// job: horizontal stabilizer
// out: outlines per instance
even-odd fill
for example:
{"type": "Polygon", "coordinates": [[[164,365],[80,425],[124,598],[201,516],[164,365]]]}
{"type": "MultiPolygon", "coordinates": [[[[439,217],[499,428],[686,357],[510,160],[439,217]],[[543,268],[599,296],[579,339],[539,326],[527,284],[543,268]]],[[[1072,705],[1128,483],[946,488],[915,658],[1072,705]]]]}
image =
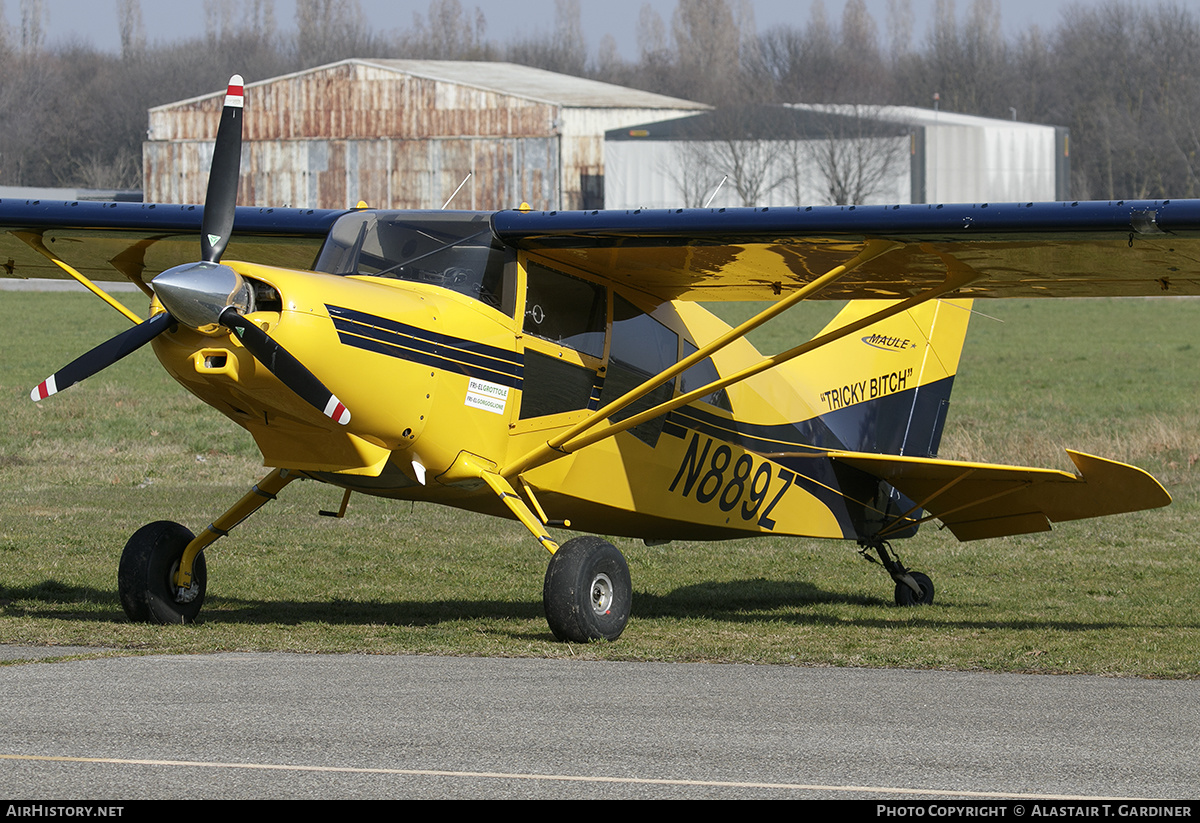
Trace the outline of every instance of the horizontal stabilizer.
{"type": "Polygon", "coordinates": [[[858,469],[889,483],[923,509],[943,522],[961,541],[1050,530],[1050,523],[1163,507],[1171,502],[1170,494],[1149,473],[1132,466],[1078,452],[1066,450],[1080,473],[1076,475],[1055,470],[862,453],[831,452],[830,459],[858,469]]]}

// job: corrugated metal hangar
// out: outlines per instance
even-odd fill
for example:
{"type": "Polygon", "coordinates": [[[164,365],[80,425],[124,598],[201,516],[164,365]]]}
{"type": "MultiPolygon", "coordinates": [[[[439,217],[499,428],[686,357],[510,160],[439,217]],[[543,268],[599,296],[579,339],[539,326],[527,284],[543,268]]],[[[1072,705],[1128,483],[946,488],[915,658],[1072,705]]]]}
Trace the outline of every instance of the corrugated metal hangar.
{"type": "Polygon", "coordinates": [[[797,104],[726,109],[610,130],[606,136],[606,208],[649,208],[761,206],[1033,201],[1070,199],[1068,129],[907,107],[797,104]]]}
{"type": "MultiPolygon", "coordinates": [[[[912,155],[913,202],[943,203],[958,202],[1008,202],[1070,200],[1069,128],[1064,127],[990,118],[913,107],[881,106],[866,109],[867,115],[880,121],[908,125],[914,136],[912,155]]],[[[836,106],[795,106],[803,108],[853,114],[856,107],[836,106]]]]}
{"type": "MultiPolygon", "coordinates": [[[[503,210],[528,202],[537,209],[592,208],[603,206],[604,132],[634,123],[692,114],[707,109],[706,105],[507,63],[352,59],[247,85],[240,204],[327,208],[349,207],[362,200],[378,208],[440,208],[453,194],[452,208],[503,210]]],[[[148,140],[142,148],[146,200],[152,202],[203,203],[223,92],[150,109],[148,140]]]]}

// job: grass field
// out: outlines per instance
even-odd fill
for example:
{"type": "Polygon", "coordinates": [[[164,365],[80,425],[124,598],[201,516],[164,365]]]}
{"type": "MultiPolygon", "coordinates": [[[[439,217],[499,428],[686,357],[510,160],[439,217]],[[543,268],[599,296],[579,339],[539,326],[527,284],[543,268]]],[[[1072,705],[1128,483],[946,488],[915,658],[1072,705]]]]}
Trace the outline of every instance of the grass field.
{"type": "MultiPolygon", "coordinates": [[[[345,520],[317,517],[318,508],[336,508],[341,494],[313,482],[298,483],[208,552],[209,588],[201,625],[182,627],[132,625],[125,619],[116,595],[116,567],[125,539],[145,522],[169,518],[200,529],[265,473],[247,434],[187,394],[166,376],[147,349],[58,397],[33,405],[28,390],[56,368],[126,326],[126,321],[88,295],[0,292],[0,408],[9,422],[0,436],[0,643],[104,646],[119,653],[263,650],[462,654],[1085,673],[1178,678],[1200,677],[1200,565],[1197,556],[1200,365],[1200,302],[1185,300],[992,301],[979,306],[960,370],[941,456],[1070,469],[1064,445],[1137,464],[1155,473],[1176,499],[1168,509],[1058,526],[1049,534],[963,544],[933,527],[896,546],[907,565],[930,574],[938,591],[933,608],[894,608],[891,581],[848,543],[773,539],[645,547],[638,541],[616,540],[630,564],[635,590],[634,616],[620,642],[582,646],[553,642],[540,609],[546,555],[517,524],[440,508],[355,497],[345,520]]],[[[757,335],[765,349],[818,324],[830,308],[817,306],[814,313],[757,335]]]]}

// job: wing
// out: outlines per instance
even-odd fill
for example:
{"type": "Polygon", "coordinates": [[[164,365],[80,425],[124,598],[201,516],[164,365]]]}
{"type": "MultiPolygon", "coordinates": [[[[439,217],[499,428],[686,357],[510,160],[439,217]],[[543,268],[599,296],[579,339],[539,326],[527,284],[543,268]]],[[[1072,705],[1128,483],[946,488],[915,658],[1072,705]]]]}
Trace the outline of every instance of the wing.
{"type": "MultiPolygon", "coordinates": [[[[50,258],[60,259],[93,281],[131,280],[143,284],[165,269],[200,258],[199,237],[203,210],[202,206],[79,201],[75,202],[18,200],[9,198],[0,202],[0,275],[17,278],[64,278],[68,276],[50,258]]],[[[332,223],[344,211],[336,210],[241,208],[235,210],[234,239],[226,256],[234,259],[299,269],[309,269],[332,223]]]]}
{"type": "MultiPolygon", "coordinates": [[[[1152,476],[1136,467],[1068,450],[1080,474],[1076,475],[1054,470],[859,453],[830,453],[828,457],[886,481],[946,525],[961,541],[1050,530],[1050,523],[1115,514],[1165,506],[1172,502],[1169,494],[1152,476]]],[[[914,525],[916,511],[895,522],[897,531],[914,525]]]]}
{"type": "Polygon", "coordinates": [[[864,252],[869,241],[889,240],[897,244],[892,250],[862,264],[816,296],[822,299],[905,298],[936,286],[953,273],[956,281],[967,281],[956,294],[966,297],[1026,297],[1200,295],[1200,200],[924,205],[587,212],[497,212],[492,229],[501,240],[547,259],[572,264],[619,285],[638,290],[660,300],[776,300],[864,252]]]}

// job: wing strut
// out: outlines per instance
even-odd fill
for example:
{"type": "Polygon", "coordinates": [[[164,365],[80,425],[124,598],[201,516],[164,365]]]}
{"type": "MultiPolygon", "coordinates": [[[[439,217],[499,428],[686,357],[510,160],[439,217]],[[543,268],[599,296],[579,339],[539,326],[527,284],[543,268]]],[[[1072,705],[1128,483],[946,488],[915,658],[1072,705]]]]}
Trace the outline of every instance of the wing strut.
{"type": "MultiPolygon", "coordinates": [[[[570,441],[603,422],[620,410],[722,348],[827,287],[862,264],[903,245],[889,240],[868,239],[862,251],[853,258],[817,278],[783,300],[776,303],[677,363],[614,400],[593,414],[502,469],[501,475],[510,477],[569,453],[582,445],[568,450],[563,448],[570,441]]],[[[606,429],[599,436],[587,441],[586,445],[630,428],[629,419],[606,429]]],[[[652,417],[667,410],[657,406],[652,417]]],[[[636,416],[644,420],[645,414],[636,416]]]]}
{"type": "Polygon", "coordinates": [[[742,381],[892,316],[961,288],[976,278],[977,273],[952,258],[946,259],[948,270],[946,279],[939,285],[782,353],[764,359],[755,365],[662,403],[616,423],[590,432],[618,411],[725,346],[829,285],[856,267],[901,246],[891,241],[869,240],[866,248],[850,261],[831,270],[786,299],[777,303],[615,400],[586,419],[566,430],[507,466],[500,472],[504,477],[510,477],[576,451],[706,396],[722,388],[742,381]]]}
{"type": "Polygon", "coordinates": [[[50,250],[46,247],[40,234],[24,231],[14,231],[10,233],[54,263],[74,279],[119,312],[136,325],[143,321],[138,316],[106,292],[98,287],[88,278],[66,263],[61,260],[50,250]]]}

